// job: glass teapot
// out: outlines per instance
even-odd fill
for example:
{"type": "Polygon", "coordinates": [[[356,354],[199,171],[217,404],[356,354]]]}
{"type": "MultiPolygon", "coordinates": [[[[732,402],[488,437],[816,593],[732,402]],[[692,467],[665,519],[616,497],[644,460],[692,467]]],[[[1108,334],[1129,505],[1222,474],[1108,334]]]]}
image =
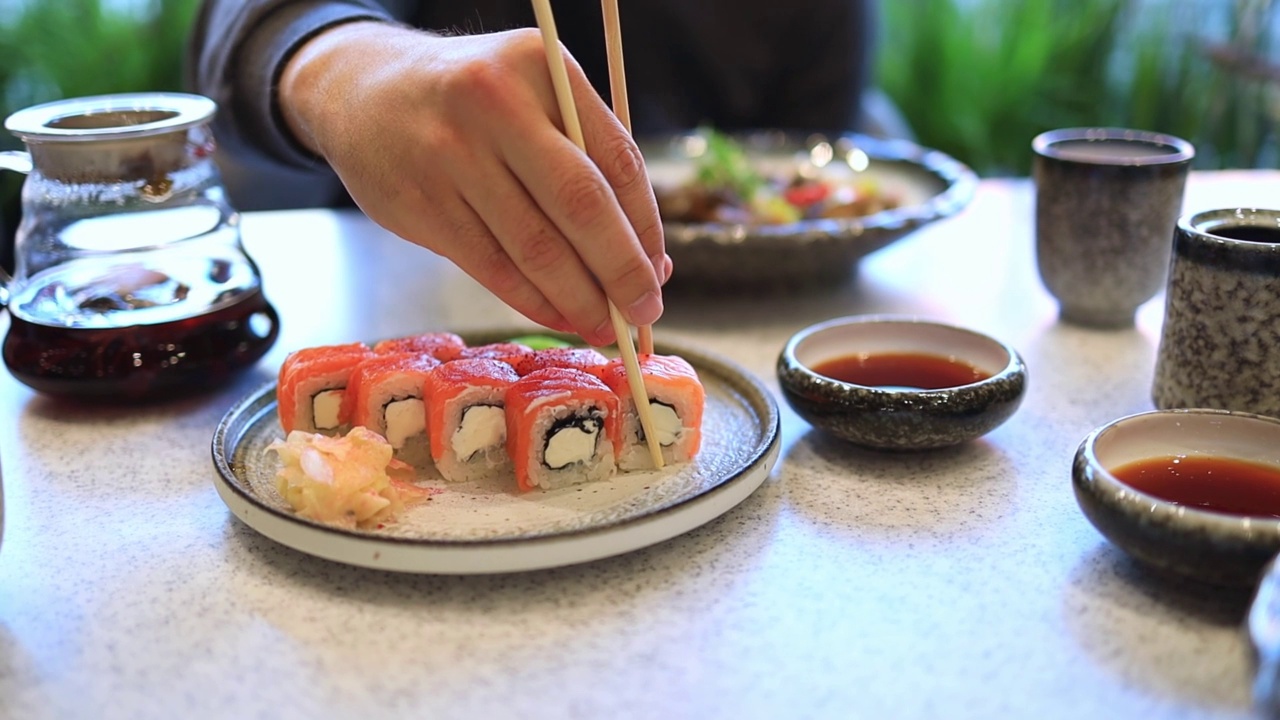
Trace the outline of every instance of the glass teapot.
{"type": "Polygon", "coordinates": [[[0,168],[26,173],[22,194],[22,220],[16,235],[14,276],[0,277],[0,299],[8,305],[11,323],[3,345],[3,361],[16,379],[44,394],[75,398],[125,400],[160,399],[211,388],[255,363],[273,344],[279,332],[279,316],[262,293],[260,272],[242,247],[237,213],[229,206],[213,156],[214,142],[209,126],[217,107],[209,98],[178,93],[138,93],[62,100],[17,111],[5,121],[6,129],[24,141],[27,152],[0,152],[0,168]]]}

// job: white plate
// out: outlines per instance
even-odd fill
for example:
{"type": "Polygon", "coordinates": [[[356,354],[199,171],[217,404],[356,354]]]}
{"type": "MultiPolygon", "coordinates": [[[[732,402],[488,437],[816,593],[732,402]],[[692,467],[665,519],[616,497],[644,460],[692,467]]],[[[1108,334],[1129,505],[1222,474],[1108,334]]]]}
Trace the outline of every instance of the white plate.
{"type": "MultiPolygon", "coordinates": [[[[513,486],[477,483],[450,485],[431,477],[426,483],[445,489],[428,502],[409,510],[399,522],[377,530],[347,530],[297,517],[276,491],[274,477],[280,461],[264,447],[283,435],[277,420],[274,384],[250,394],[227,413],[216,430],[212,446],[216,491],[235,515],[263,535],[302,552],[342,563],[394,571],[435,574],[480,574],[531,570],[568,565],[617,555],[670,539],[713,520],[747,498],[767,477],[780,453],[780,417],[774,397],[758,379],[732,363],[685,346],[659,341],[656,352],[681,355],[696,368],[707,392],[702,449],[693,462],[658,471],[621,473],[608,481],[543,492],[518,493],[513,486]]],[[[492,342],[521,334],[514,332],[466,336],[471,345],[492,342]]]]}

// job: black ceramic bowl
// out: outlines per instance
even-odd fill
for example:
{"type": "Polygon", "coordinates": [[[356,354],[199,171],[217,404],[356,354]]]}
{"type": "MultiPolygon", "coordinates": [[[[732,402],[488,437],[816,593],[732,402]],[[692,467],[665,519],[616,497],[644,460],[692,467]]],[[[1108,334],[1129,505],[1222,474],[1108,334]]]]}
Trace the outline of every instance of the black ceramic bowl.
{"type": "Polygon", "coordinates": [[[1280,518],[1239,516],[1209,511],[1165,500],[1132,488],[1113,475],[1110,470],[1143,459],[1174,456],[1201,456],[1237,459],[1280,468],[1280,420],[1257,415],[1205,409],[1151,411],[1118,419],[1093,431],[1080,445],[1073,462],[1072,477],[1076,499],[1087,518],[1105,537],[1136,558],[1174,573],[1219,585],[1256,586],[1268,562],[1280,551],[1280,518]]]}
{"type": "Polygon", "coordinates": [[[1025,392],[1028,370],[1015,349],[987,336],[958,327],[908,318],[869,316],[855,316],[831,320],[802,329],[789,340],[778,359],[777,372],[784,398],[801,417],[817,428],[860,446],[892,450],[918,450],[951,446],[980,437],[1003,423],[1015,412],[1025,392]],[[925,390],[902,387],[881,387],[840,381],[815,372],[813,368],[832,360],[853,355],[882,355],[888,353],[932,356],[961,361],[989,376],[984,380],[938,389],[925,390]]]}

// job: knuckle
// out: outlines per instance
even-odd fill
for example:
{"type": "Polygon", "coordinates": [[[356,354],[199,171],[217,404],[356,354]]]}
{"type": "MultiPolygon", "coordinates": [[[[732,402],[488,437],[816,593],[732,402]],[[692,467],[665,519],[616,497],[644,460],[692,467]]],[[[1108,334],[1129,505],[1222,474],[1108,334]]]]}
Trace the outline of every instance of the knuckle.
{"type": "Polygon", "coordinates": [[[517,261],[520,267],[524,269],[526,273],[541,274],[552,270],[566,259],[566,245],[556,236],[544,228],[530,233],[520,238],[517,242],[518,254],[517,261]]]}
{"type": "Polygon", "coordinates": [[[610,199],[610,194],[594,175],[584,171],[579,171],[570,174],[559,182],[554,195],[555,201],[565,214],[569,223],[578,226],[592,225],[600,215],[604,213],[610,199]]]}
{"type": "Polygon", "coordinates": [[[510,40],[507,47],[516,62],[528,62],[534,60],[545,62],[543,55],[545,54],[543,41],[540,31],[535,28],[521,28],[510,31],[510,40]]]}
{"type": "Polygon", "coordinates": [[[609,284],[621,287],[634,288],[638,291],[637,295],[647,290],[652,289],[657,286],[653,266],[647,262],[637,257],[632,257],[625,262],[614,267],[610,273],[609,284]]]}
{"type": "Polygon", "coordinates": [[[515,267],[506,252],[499,247],[492,247],[482,254],[477,263],[477,272],[483,279],[484,284],[495,294],[505,299],[513,299],[525,286],[524,280],[515,267]]]}
{"type": "Polygon", "coordinates": [[[624,137],[610,141],[603,151],[602,158],[606,174],[615,188],[622,190],[633,190],[646,180],[644,160],[638,147],[628,139],[624,137]]]}
{"type": "Polygon", "coordinates": [[[444,79],[447,106],[457,106],[474,102],[484,107],[492,107],[506,96],[509,85],[506,73],[500,65],[487,58],[474,58],[461,63],[444,79]]]}
{"type": "Polygon", "coordinates": [[[655,209],[652,213],[646,213],[643,217],[638,219],[634,226],[639,240],[646,253],[652,256],[665,250],[665,238],[661,220],[655,209]]]}

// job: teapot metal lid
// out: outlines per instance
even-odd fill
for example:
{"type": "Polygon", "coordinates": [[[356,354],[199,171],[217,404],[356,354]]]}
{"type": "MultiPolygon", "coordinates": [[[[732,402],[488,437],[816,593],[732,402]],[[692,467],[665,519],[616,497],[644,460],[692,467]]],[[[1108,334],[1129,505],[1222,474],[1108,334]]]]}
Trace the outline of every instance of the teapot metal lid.
{"type": "Polygon", "coordinates": [[[95,141],[138,138],[184,130],[208,122],[216,112],[216,102],[203,96],[181,93],[144,92],[84,97],[55,101],[19,110],[6,119],[4,128],[27,143],[95,141]]]}

